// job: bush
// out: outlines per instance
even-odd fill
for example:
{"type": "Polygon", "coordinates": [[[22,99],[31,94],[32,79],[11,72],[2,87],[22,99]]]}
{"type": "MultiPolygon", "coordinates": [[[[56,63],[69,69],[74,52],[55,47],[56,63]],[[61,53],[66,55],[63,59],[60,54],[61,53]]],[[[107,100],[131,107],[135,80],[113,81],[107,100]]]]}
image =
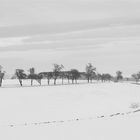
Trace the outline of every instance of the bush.
{"type": "Polygon", "coordinates": [[[129,106],[131,107],[129,108],[136,109],[140,107],[139,103],[133,103],[129,106]]]}

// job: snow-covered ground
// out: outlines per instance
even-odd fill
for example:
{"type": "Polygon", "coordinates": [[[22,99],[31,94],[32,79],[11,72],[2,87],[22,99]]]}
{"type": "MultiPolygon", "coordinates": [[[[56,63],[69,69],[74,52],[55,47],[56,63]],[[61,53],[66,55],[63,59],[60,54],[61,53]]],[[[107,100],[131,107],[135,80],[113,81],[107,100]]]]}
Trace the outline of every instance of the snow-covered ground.
{"type": "MultiPolygon", "coordinates": [[[[25,87],[20,87],[17,80],[4,80],[2,89],[0,87],[0,139],[3,140],[95,140],[133,140],[140,140],[139,130],[140,114],[139,108],[140,102],[140,85],[137,85],[129,83],[101,83],[85,84],[85,82],[81,82],[84,84],[70,85],[52,86],[36,86],[32,87],[28,86],[31,81],[24,81],[25,87]]],[[[43,81],[43,85],[45,85],[48,81],[43,81]]]]}

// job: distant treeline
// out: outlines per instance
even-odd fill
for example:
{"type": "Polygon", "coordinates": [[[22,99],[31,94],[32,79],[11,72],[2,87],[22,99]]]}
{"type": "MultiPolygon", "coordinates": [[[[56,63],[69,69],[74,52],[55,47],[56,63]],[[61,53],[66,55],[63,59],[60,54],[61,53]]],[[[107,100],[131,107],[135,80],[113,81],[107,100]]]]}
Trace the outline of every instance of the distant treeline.
{"type": "MultiPolygon", "coordinates": [[[[28,71],[29,74],[25,73],[26,72],[22,69],[17,69],[16,68],[15,73],[12,77],[12,79],[18,79],[21,86],[23,86],[23,82],[21,82],[25,79],[30,79],[31,81],[31,87],[33,84],[33,80],[36,80],[41,86],[41,80],[43,79],[47,79],[47,83],[49,86],[51,80],[53,79],[54,83],[54,85],[58,84],[56,83],[57,79],[61,79],[63,84],[64,78],[66,81],[66,78],[69,85],[70,81],[72,82],[70,83],[74,84],[78,82],[78,80],[87,80],[88,83],[92,83],[93,80],[96,80],[104,82],[109,81],[113,81],[118,82],[118,81],[123,79],[122,73],[121,71],[117,71],[116,74],[116,76],[114,77],[108,73],[103,73],[101,74],[97,72],[95,67],[90,63],[88,63],[85,68],[85,72],[80,72],[76,69],[72,69],[68,71],[64,71],[64,67],[61,63],[61,65],[57,64],[54,64],[53,67],[52,71],[48,72],[43,72],[37,73],[35,72],[35,68],[30,68],[28,71]]],[[[5,72],[2,71],[2,66],[0,66],[0,86],[2,86],[2,80],[4,76],[5,72]]],[[[133,74],[132,76],[137,82],[140,78],[140,73],[136,74],[133,74]]]]}

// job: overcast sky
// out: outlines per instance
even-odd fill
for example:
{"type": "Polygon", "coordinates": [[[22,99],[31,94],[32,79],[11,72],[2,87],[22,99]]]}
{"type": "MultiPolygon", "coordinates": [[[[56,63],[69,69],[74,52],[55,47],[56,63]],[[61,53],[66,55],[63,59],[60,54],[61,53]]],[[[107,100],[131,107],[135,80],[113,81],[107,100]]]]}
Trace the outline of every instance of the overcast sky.
{"type": "Polygon", "coordinates": [[[86,64],[90,62],[97,68],[98,72],[108,72],[115,75],[116,70],[121,70],[127,76],[140,70],[140,4],[139,0],[0,0],[0,63],[8,73],[13,73],[15,68],[25,68],[25,70],[31,67],[35,67],[39,71],[51,70],[53,63],[63,64],[65,66],[65,70],[72,68],[76,68],[83,72],[86,64]]]}

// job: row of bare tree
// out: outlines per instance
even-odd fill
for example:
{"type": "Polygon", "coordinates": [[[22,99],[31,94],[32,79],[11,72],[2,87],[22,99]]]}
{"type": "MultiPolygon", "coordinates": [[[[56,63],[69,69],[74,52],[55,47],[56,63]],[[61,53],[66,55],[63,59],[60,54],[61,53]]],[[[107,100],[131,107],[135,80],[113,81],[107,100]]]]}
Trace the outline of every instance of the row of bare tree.
{"type": "Polygon", "coordinates": [[[77,83],[77,81],[80,77],[82,75],[80,75],[81,73],[76,69],[72,69],[69,71],[63,71],[64,67],[63,65],[54,64],[53,71],[51,72],[42,72],[37,74],[36,75],[35,70],[34,68],[30,68],[29,70],[29,74],[27,74],[29,75],[25,74],[24,70],[20,69],[16,69],[16,73],[15,73],[17,78],[18,78],[20,84],[22,87],[22,80],[25,79],[31,79],[31,87],[33,84],[33,80],[36,80],[41,86],[41,80],[43,79],[47,79],[48,86],[50,84],[50,80],[53,79],[54,81],[54,85],[56,85],[57,78],[58,79],[62,78],[60,79],[62,79],[62,83],[63,85],[63,80],[66,79],[68,79],[68,84],[70,80],[72,80],[72,84],[77,83]]]}
{"type": "MultiPolygon", "coordinates": [[[[31,81],[31,87],[33,84],[33,80],[36,80],[41,86],[41,80],[43,79],[47,79],[48,86],[50,84],[50,80],[53,79],[54,81],[54,85],[56,85],[57,78],[58,79],[62,79],[62,85],[65,78],[66,79],[67,79],[69,85],[71,79],[71,83],[73,84],[78,82],[76,81],[79,79],[87,79],[88,84],[89,83],[92,83],[93,79],[100,80],[103,82],[107,81],[111,81],[113,78],[114,77],[109,74],[101,74],[97,73],[96,68],[90,63],[88,63],[85,68],[85,72],[80,72],[76,69],[72,69],[68,71],[64,71],[64,67],[63,65],[55,64],[54,63],[53,68],[51,72],[45,72],[35,73],[35,68],[31,68],[28,70],[29,74],[26,74],[24,70],[22,69],[16,69],[14,77],[18,79],[21,86],[23,86],[23,80],[26,79],[30,79],[31,81]]],[[[4,76],[4,72],[2,72],[2,66],[0,66],[0,86],[2,86],[2,80],[4,76]]],[[[116,72],[117,76],[117,81],[123,78],[122,76],[122,72],[120,71],[118,71],[116,72]]]]}

